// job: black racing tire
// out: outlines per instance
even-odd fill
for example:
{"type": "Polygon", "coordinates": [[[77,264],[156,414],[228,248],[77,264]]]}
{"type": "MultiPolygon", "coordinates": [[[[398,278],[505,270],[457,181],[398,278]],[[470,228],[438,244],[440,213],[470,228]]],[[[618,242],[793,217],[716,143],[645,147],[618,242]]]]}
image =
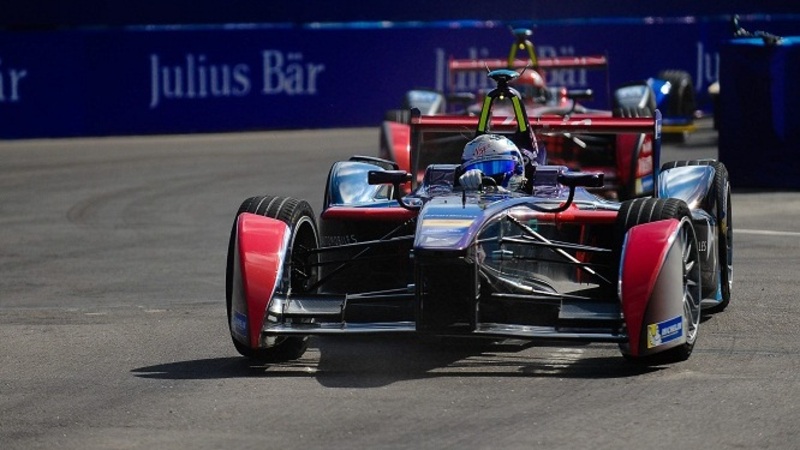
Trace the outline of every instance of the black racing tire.
{"type": "MultiPolygon", "coordinates": [[[[662,111],[667,117],[678,117],[693,120],[696,108],[696,100],[694,86],[692,78],[688,72],[681,70],[665,70],[658,73],[657,78],[668,81],[672,86],[669,96],[667,100],[666,111],[662,111]]],[[[689,132],[683,131],[678,133],[666,133],[662,134],[662,142],[671,142],[684,143],[688,140],[689,132]]]]}
{"type": "Polygon", "coordinates": [[[626,107],[618,106],[613,109],[612,113],[613,117],[624,118],[646,118],[653,117],[653,110],[648,107],[641,108],[637,107],[626,107]]]}
{"type": "Polygon", "coordinates": [[[664,70],[658,73],[657,78],[667,81],[671,84],[673,89],[670,93],[668,101],[666,115],[689,118],[693,118],[695,113],[696,107],[695,93],[693,81],[691,76],[688,72],[681,70],[664,70]]]}
{"type": "Polygon", "coordinates": [[[661,171],[677,167],[705,165],[715,168],[715,174],[713,187],[704,201],[704,208],[717,219],[717,241],[725,245],[718,245],[718,262],[720,269],[721,302],[708,310],[708,312],[720,312],[727,308],[730,302],[733,278],[733,226],[732,217],[731,186],[727,168],[723,163],[713,160],[682,160],[663,163],[661,171]]]}
{"type": "Polygon", "coordinates": [[[680,199],[641,198],[622,202],[615,226],[615,233],[620,243],[617,247],[621,252],[621,244],[628,230],[637,225],[667,219],[676,219],[681,221],[681,237],[684,259],[684,291],[683,306],[687,332],[686,343],[654,355],[632,357],[626,344],[620,344],[620,350],[626,359],[637,364],[650,365],[668,364],[683,361],[689,358],[696,343],[701,316],[701,282],[700,259],[696,236],[691,220],[691,213],[687,204],[680,199]]]}
{"type": "Polygon", "coordinates": [[[621,85],[616,89],[613,95],[612,115],[615,117],[626,118],[653,117],[654,112],[657,108],[655,94],[650,86],[644,81],[632,81],[621,85]],[[632,87],[644,87],[646,90],[644,98],[624,96],[622,98],[618,97],[618,93],[632,87]]]}
{"type": "Polygon", "coordinates": [[[621,264],[621,255],[622,245],[627,231],[634,226],[655,221],[672,218],[681,218],[685,216],[691,217],[691,213],[688,206],[684,201],[677,199],[662,199],[645,197],[624,201],[622,202],[616,219],[614,235],[617,241],[615,248],[614,260],[617,264],[621,264]]]}
{"type": "MultiPolygon", "coordinates": [[[[308,202],[291,198],[264,195],[248,198],[241,204],[234,220],[229,242],[226,272],[226,303],[229,328],[231,323],[234,251],[238,215],[246,212],[280,220],[288,225],[292,233],[288,258],[290,262],[284,271],[285,280],[292,292],[304,292],[316,280],[317,267],[307,250],[314,250],[319,246],[318,229],[313,211],[308,202]]],[[[299,359],[308,348],[309,336],[288,337],[280,338],[271,348],[253,349],[239,342],[231,335],[235,348],[243,356],[261,362],[281,362],[299,359]]]]}

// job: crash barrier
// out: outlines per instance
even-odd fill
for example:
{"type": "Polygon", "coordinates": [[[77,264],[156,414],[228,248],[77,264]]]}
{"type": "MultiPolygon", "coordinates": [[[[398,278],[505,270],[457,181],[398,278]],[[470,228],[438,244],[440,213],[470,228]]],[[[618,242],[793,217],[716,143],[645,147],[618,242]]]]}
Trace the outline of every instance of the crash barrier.
{"type": "MultiPolygon", "coordinates": [[[[507,56],[512,37],[507,24],[494,22],[424,23],[396,23],[289,25],[156,26],[112,28],[85,28],[45,31],[0,31],[0,138],[21,138],[232,131],[273,129],[378,126],[387,110],[400,108],[405,91],[416,88],[446,89],[449,78],[446,70],[448,58],[482,58],[507,56]]],[[[707,104],[706,89],[717,77],[719,67],[718,44],[730,35],[730,25],[725,18],[706,21],[688,21],[680,19],[561,22],[534,26],[533,42],[539,56],[571,56],[605,54],[609,62],[608,73],[579,69],[549,70],[546,76],[548,84],[593,89],[596,98],[587,105],[607,109],[610,89],[623,83],[655,76],[661,70],[684,70],[692,76],[700,105],[707,104]]],[[[474,91],[487,86],[488,80],[479,73],[463,73],[451,81],[460,90],[474,91]]],[[[796,26],[800,19],[794,17],[765,24],[778,33],[796,26]]],[[[749,23],[754,27],[765,26],[757,21],[749,23]]]]}
{"type": "Polygon", "coordinates": [[[795,104],[800,97],[800,37],[782,37],[777,41],[759,36],[729,40],[721,46],[719,122],[719,160],[723,161],[729,170],[731,181],[736,187],[755,188],[800,188],[800,166],[797,162],[797,144],[800,140],[800,115],[795,104]]]}

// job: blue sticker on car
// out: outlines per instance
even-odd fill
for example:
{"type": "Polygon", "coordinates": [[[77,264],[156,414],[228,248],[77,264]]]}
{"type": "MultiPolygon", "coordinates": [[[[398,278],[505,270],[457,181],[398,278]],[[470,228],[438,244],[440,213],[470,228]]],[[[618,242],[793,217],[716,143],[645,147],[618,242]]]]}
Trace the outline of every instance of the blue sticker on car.
{"type": "Polygon", "coordinates": [[[243,337],[248,337],[247,328],[247,316],[239,312],[234,312],[232,320],[232,326],[234,333],[243,337]]]}
{"type": "Polygon", "coordinates": [[[678,339],[683,336],[683,320],[681,316],[676,316],[676,317],[657,323],[647,325],[647,349],[663,345],[678,339]]]}

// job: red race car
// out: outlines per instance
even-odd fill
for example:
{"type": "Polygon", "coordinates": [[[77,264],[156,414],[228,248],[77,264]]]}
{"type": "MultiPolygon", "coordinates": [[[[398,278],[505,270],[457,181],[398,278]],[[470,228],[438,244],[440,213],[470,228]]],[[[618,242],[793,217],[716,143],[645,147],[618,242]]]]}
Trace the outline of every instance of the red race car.
{"type": "MultiPolygon", "coordinates": [[[[410,128],[408,124],[409,110],[416,108],[424,115],[445,114],[478,115],[486,99],[485,91],[463,92],[464,79],[489,70],[505,68],[522,72],[512,87],[521,94],[523,106],[530,118],[554,114],[573,118],[652,117],[658,107],[664,112],[669,104],[668,117],[662,120],[674,134],[693,130],[693,89],[682,71],[664,71],[672,82],[656,78],[627,84],[613,92],[613,108],[606,110],[587,108],[579,102],[593,97],[593,90],[569,90],[563,87],[545,85],[547,71],[568,69],[605,70],[607,76],[608,62],[604,55],[537,58],[527,29],[514,30],[516,37],[507,59],[450,59],[448,66],[448,94],[424,90],[412,90],[407,93],[402,110],[388,111],[380,131],[380,157],[397,162],[406,171],[413,165],[409,159],[410,128]],[[675,108],[692,111],[676,118],[675,108]],[[517,58],[517,50],[525,50],[525,58],[517,58]]],[[[541,161],[549,164],[564,165],[572,170],[602,172],[606,178],[604,188],[594,189],[609,198],[624,199],[653,195],[655,186],[654,169],[658,162],[658,155],[654,155],[652,135],[637,133],[626,133],[614,135],[563,133],[554,134],[543,131],[537,135],[541,161]]],[[[418,165],[423,171],[427,163],[459,162],[459,148],[447,148],[445,136],[441,136],[442,142],[437,146],[437,153],[422,152],[419,156],[423,163],[418,165]]],[[[513,106],[508,102],[501,102],[495,106],[494,116],[514,118],[513,106]]],[[[603,90],[609,90],[607,77],[603,90]]]]}

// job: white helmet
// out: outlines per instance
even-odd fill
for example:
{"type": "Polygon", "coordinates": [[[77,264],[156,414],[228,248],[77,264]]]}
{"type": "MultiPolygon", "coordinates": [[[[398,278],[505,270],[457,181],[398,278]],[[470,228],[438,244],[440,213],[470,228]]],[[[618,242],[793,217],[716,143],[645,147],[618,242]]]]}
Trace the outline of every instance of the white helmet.
{"type": "Polygon", "coordinates": [[[494,178],[498,186],[509,187],[509,182],[513,177],[522,175],[524,171],[524,164],[521,152],[513,142],[505,136],[494,134],[483,134],[473,139],[466,144],[462,156],[462,164],[461,168],[463,172],[474,169],[478,169],[486,176],[494,178]]]}

